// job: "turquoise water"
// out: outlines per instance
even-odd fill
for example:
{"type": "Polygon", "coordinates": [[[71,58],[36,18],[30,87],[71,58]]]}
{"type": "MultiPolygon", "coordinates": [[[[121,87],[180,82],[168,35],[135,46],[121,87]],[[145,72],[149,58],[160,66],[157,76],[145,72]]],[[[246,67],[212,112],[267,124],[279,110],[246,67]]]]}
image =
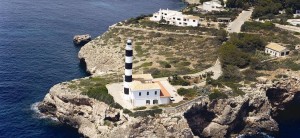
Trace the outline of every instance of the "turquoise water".
{"type": "Polygon", "coordinates": [[[137,16],[141,14],[149,14],[160,9],[158,8],[180,9],[185,5],[179,0],[1,0],[0,3],[0,133],[0,137],[76,137],[80,137],[76,129],[45,119],[41,119],[31,108],[32,104],[41,101],[52,86],[60,82],[86,76],[84,69],[79,65],[79,61],[77,55],[79,48],[73,46],[72,39],[74,35],[88,33],[95,37],[101,34],[107,30],[108,26],[128,18],[137,16]]]}

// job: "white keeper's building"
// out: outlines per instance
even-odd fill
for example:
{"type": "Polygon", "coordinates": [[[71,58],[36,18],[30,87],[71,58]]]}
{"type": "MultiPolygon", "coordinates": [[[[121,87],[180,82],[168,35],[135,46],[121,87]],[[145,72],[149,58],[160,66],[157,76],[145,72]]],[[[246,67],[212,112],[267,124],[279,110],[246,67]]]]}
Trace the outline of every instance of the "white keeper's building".
{"type": "Polygon", "coordinates": [[[265,48],[265,53],[268,54],[269,54],[273,57],[282,57],[290,54],[288,53],[290,52],[287,48],[276,43],[269,43],[265,48]]]}
{"type": "Polygon", "coordinates": [[[153,82],[153,78],[152,78],[151,74],[135,74],[137,75],[133,75],[133,81],[130,85],[129,95],[130,99],[130,103],[134,106],[156,105],[161,104],[169,104],[170,102],[170,97],[171,97],[168,91],[167,91],[162,83],[158,81],[159,82],[153,82]]]}
{"type": "Polygon", "coordinates": [[[167,24],[179,26],[191,26],[196,27],[198,26],[200,21],[200,17],[191,15],[185,15],[181,12],[167,9],[168,10],[161,10],[161,8],[158,12],[154,13],[152,17],[150,17],[150,20],[156,22],[160,22],[158,21],[165,20],[167,24]]]}

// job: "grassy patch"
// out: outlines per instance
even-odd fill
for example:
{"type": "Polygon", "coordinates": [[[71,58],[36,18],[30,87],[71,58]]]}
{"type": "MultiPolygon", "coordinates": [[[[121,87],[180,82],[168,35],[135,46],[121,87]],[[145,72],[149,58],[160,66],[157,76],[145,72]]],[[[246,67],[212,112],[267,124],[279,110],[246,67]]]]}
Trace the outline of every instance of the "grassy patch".
{"type": "Polygon", "coordinates": [[[182,96],[183,96],[187,98],[193,98],[197,96],[197,91],[194,89],[189,89],[181,88],[179,89],[178,89],[177,93],[182,96]]]}
{"type": "Polygon", "coordinates": [[[107,88],[106,89],[106,84],[110,83],[106,79],[98,77],[91,77],[87,79],[83,79],[79,81],[78,87],[80,87],[82,91],[82,94],[86,95],[91,98],[93,98],[97,100],[101,101],[111,106],[112,107],[122,109],[122,106],[115,102],[114,101],[113,97],[109,94],[107,88]]]}

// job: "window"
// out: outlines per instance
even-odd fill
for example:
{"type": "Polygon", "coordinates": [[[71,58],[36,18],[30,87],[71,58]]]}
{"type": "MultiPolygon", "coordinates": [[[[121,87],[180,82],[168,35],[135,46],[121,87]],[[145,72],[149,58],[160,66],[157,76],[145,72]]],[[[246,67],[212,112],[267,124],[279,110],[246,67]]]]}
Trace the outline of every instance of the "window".
{"type": "Polygon", "coordinates": [[[177,20],[182,20],[179,18],[177,18],[177,20]]]}
{"type": "Polygon", "coordinates": [[[149,92],[147,92],[147,95],[149,95],[149,92]]]}
{"type": "Polygon", "coordinates": [[[196,20],[193,20],[193,22],[196,22],[196,20]]]}
{"type": "Polygon", "coordinates": [[[141,92],[139,92],[139,96],[141,96],[141,92]]]}
{"type": "Polygon", "coordinates": [[[150,104],[150,100],[146,100],[146,104],[149,105],[150,104]]]}
{"type": "Polygon", "coordinates": [[[167,15],[167,13],[164,14],[167,15]]]}
{"type": "Polygon", "coordinates": [[[156,18],[157,18],[157,16],[153,16],[156,18]]]}
{"type": "Polygon", "coordinates": [[[186,21],[186,19],[182,19],[185,21],[186,21]]]}
{"type": "Polygon", "coordinates": [[[155,91],[155,95],[157,95],[157,91],[155,91]]]}
{"type": "Polygon", "coordinates": [[[158,100],[153,100],[153,104],[158,104],[158,100]]]}
{"type": "Polygon", "coordinates": [[[172,18],[175,20],[175,17],[172,18]]]}

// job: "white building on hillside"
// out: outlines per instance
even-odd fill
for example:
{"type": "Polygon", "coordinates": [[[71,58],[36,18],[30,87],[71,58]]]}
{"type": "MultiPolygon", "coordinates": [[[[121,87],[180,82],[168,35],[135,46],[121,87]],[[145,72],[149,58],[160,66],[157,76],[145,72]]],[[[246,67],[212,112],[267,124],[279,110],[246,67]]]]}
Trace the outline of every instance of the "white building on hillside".
{"type": "Polygon", "coordinates": [[[265,53],[269,54],[273,57],[280,57],[284,56],[289,55],[289,50],[287,48],[276,43],[271,43],[267,45],[265,49],[265,53]]]}
{"type": "Polygon", "coordinates": [[[293,14],[294,18],[299,17],[300,17],[300,10],[296,10],[295,14],[293,14]]]}
{"type": "Polygon", "coordinates": [[[165,20],[167,24],[179,26],[191,26],[195,27],[199,25],[200,17],[197,16],[187,15],[182,14],[182,12],[180,12],[172,10],[161,10],[161,8],[158,12],[154,13],[152,17],[149,19],[152,21],[158,22],[162,20],[165,20]]]}
{"type": "Polygon", "coordinates": [[[202,6],[202,10],[209,12],[216,11],[220,11],[224,10],[224,7],[222,6],[220,1],[218,0],[213,0],[205,2],[204,2],[202,6]]]}
{"type": "Polygon", "coordinates": [[[300,25],[300,19],[288,19],[287,22],[290,23],[290,24],[295,26],[300,25]]]}

